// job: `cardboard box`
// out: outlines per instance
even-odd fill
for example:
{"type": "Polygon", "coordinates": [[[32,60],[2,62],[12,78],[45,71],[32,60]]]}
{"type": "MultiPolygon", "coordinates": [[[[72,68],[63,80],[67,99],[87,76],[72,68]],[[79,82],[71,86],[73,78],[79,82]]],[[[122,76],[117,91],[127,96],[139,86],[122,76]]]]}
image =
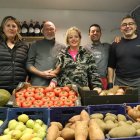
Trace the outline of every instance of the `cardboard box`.
{"type": "Polygon", "coordinates": [[[129,103],[133,103],[138,102],[139,98],[138,89],[136,88],[126,87],[122,87],[125,88],[125,94],[123,95],[111,95],[103,96],[99,96],[97,92],[93,90],[84,90],[81,88],[79,88],[79,94],[81,97],[81,101],[82,105],[91,105],[106,104],[116,104],[129,103]]]}

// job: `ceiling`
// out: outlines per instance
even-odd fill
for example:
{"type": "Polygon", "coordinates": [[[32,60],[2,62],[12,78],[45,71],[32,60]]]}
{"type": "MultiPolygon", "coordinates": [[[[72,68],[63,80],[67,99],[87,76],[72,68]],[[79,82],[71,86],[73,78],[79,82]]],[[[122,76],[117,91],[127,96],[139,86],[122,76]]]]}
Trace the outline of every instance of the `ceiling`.
{"type": "Polygon", "coordinates": [[[101,11],[124,12],[130,12],[134,9],[139,5],[140,5],[140,0],[0,0],[0,8],[12,8],[35,9],[48,9],[65,10],[80,10],[97,11],[101,11]]]}

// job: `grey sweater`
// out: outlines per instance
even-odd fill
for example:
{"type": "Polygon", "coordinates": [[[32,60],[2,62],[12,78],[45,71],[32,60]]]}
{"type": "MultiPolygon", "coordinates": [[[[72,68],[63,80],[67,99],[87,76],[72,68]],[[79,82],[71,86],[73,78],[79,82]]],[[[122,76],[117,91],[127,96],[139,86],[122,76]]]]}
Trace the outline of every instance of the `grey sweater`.
{"type": "MultiPolygon", "coordinates": [[[[28,70],[30,66],[34,66],[36,68],[41,71],[50,70],[48,69],[53,69],[55,65],[56,61],[56,57],[61,49],[65,48],[66,47],[62,44],[61,44],[54,40],[50,40],[45,39],[41,40],[40,40],[32,44],[29,51],[28,56],[27,64],[26,65],[26,66],[28,70]]],[[[36,75],[32,74],[31,77],[31,83],[32,85],[41,86],[45,86],[49,85],[50,81],[49,79],[45,79],[41,77],[39,77],[36,75]]]]}

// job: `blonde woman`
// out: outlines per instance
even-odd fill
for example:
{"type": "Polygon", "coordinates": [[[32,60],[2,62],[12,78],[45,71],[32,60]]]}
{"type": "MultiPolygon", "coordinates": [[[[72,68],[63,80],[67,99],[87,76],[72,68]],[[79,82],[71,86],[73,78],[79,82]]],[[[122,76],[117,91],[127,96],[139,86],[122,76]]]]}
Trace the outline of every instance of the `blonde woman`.
{"type": "Polygon", "coordinates": [[[93,57],[90,52],[89,52],[84,48],[81,45],[80,47],[81,39],[81,33],[79,29],[75,27],[72,27],[68,29],[66,33],[66,40],[67,48],[60,53],[58,57],[58,61],[56,65],[58,69],[59,66],[60,68],[59,73],[57,76],[57,82],[53,79],[53,82],[50,83],[50,85],[54,86],[54,82],[56,87],[56,82],[58,85],[59,86],[64,86],[70,84],[74,84],[78,86],[88,86],[92,89],[96,87],[102,87],[102,86],[99,75],[98,76],[94,58],[93,57]]]}

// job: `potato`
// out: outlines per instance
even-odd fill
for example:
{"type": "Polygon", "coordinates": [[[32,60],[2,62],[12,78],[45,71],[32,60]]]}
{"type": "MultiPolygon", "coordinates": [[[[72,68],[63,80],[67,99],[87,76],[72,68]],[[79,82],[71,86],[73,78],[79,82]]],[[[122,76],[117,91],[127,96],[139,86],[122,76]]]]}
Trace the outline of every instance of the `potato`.
{"type": "Polygon", "coordinates": [[[126,137],[130,137],[135,136],[136,132],[136,130],[133,126],[129,125],[121,125],[123,126],[116,127],[110,130],[109,133],[108,133],[111,138],[117,138],[126,137]]]}
{"type": "Polygon", "coordinates": [[[73,129],[69,128],[64,128],[61,132],[61,137],[65,139],[65,140],[74,139],[75,135],[75,133],[73,129]]]}
{"type": "Polygon", "coordinates": [[[96,114],[91,114],[90,117],[92,119],[94,119],[98,118],[99,119],[103,119],[104,115],[103,117],[103,114],[99,113],[94,113],[96,114]]]}
{"type": "Polygon", "coordinates": [[[109,120],[112,120],[114,122],[116,120],[114,116],[110,115],[107,115],[104,119],[105,122],[109,120]]]}
{"type": "Polygon", "coordinates": [[[75,123],[76,121],[80,121],[80,115],[76,115],[74,116],[68,120],[70,123],[75,123]]]}
{"type": "Polygon", "coordinates": [[[117,115],[116,115],[112,113],[107,113],[106,116],[112,116],[116,119],[117,119],[117,115]]]}
{"type": "Polygon", "coordinates": [[[58,126],[59,130],[62,130],[63,128],[62,124],[59,122],[51,122],[51,125],[55,125],[58,126]]]}
{"type": "Polygon", "coordinates": [[[113,122],[112,120],[108,120],[107,119],[106,124],[105,130],[109,131],[113,128],[118,126],[118,124],[113,122]]]}
{"type": "Polygon", "coordinates": [[[135,129],[140,129],[140,122],[135,122],[131,125],[135,127],[135,129]]]}
{"type": "Polygon", "coordinates": [[[140,136],[140,129],[137,129],[136,132],[136,136],[140,136]]]}
{"type": "Polygon", "coordinates": [[[126,117],[124,115],[120,114],[117,115],[118,121],[127,121],[126,117]]]}

